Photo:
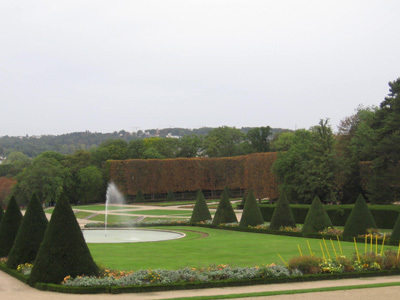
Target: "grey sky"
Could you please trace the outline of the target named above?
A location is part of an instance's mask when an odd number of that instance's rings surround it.
[[[400,1],[378,0],[374,1],[226,0],[96,0],[58,1],[2,0],[0,6],[0,135],[57,134],[79,131],[105,132],[172,127],[198,128],[204,126],[266,126],[286,128],[307,128],[318,123],[320,118],[330,118],[334,130],[342,118],[351,115],[359,104],[378,105],[388,93],[387,83],[400,77]]]

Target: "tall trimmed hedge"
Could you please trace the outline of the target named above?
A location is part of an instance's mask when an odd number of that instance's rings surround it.
[[[232,223],[237,222],[237,218],[229,199],[229,191],[227,187],[226,187],[223,192],[221,196],[221,198],[212,222],[213,225],[217,225],[225,223]]]
[[[349,217],[346,222],[343,232],[343,237],[356,237],[359,235],[365,234],[369,228],[377,228],[375,221],[373,217],[363,196],[360,194],[357,199],[352,211]]]
[[[54,210],[46,231],[32,270],[29,282],[32,285],[39,282],[44,283],[51,283],[58,284],[62,282],[65,277],[69,275],[73,277],[80,275],[97,275],[100,271],[94,262],[83,236],[82,232],[70,205],[64,194],[62,194]]]
[[[137,192],[134,202],[137,203],[144,203],[145,201],[145,199],[141,189],[140,188]]]
[[[296,227],[296,224],[291,210],[287,199],[286,192],[282,191],[278,200],[273,214],[271,220],[270,225],[270,229],[273,230],[279,230],[281,226],[282,227]]]
[[[119,188],[124,194],[131,195],[135,195],[140,188],[146,194],[158,194],[167,193],[170,189],[174,192],[180,192],[195,191],[199,189],[215,191],[223,190],[226,185],[231,189],[246,189],[253,188],[254,193],[257,198],[276,198],[278,194],[277,189],[277,183],[275,177],[271,171],[271,167],[276,159],[276,153],[258,153],[242,156],[218,158],[188,158],[166,159],[151,159],[147,160],[137,159],[117,161],[111,160],[107,162],[107,169],[110,173],[110,179],[117,184]]]
[[[210,212],[203,194],[201,190],[198,190],[196,196],[196,200],[195,204],[190,221],[190,222],[194,223],[206,221],[212,219]]]
[[[0,223],[1,225],[1,221],[4,215],[4,212],[0,204]]]
[[[0,224],[0,257],[4,257],[8,255],[13,245],[15,239],[17,235],[21,220],[22,220],[22,215],[19,207],[14,196],[12,196],[10,200],[6,210]]]
[[[253,192],[251,188],[247,195],[246,201],[243,210],[241,219],[239,225],[241,227],[256,226],[264,223],[264,221],[259,207]]]
[[[328,227],[333,227],[332,223],[321,202],[318,196],[316,196],[313,200],[313,201],[309,210],[306,217],[302,230],[303,233],[316,233],[321,231]]]
[[[7,265],[10,268],[17,268],[18,265],[24,263],[32,263],[36,257],[47,227],[48,221],[43,210],[41,203],[36,194],[33,194],[29,203],[25,214],[22,220],[12,248],[9,254]]]

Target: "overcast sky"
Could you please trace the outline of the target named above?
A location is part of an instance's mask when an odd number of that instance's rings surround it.
[[[357,1],[243,0],[69,0],[61,1],[1,0],[0,8],[0,136],[59,134],[88,130],[93,132],[134,131],[153,128],[182,127],[189,128],[227,126],[243,127],[266,126],[294,129],[312,127],[322,118],[330,118],[334,131],[342,118],[352,114],[359,104],[378,106],[389,92],[387,83],[400,77],[400,0]]]

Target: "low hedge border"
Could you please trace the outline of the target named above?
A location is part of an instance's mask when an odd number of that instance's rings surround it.
[[[27,284],[28,282],[29,276],[25,275],[24,275],[16,270],[15,269],[11,269],[6,266],[6,264],[2,263],[0,263],[0,270],[6,273],[23,282]]]

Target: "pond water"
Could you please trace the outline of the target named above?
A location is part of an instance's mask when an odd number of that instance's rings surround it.
[[[181,238],[185,236],[185,234],[177,232],[171,231],[158,230],[146,229],[106,229],[108,231],[95,229],[84,229],[83,233],[86,243],[126,243],[145,242],[149,242],[171,240]]]

